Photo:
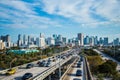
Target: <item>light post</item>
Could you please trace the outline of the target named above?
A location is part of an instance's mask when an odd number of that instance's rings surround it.
[[[114,59],[115,57],[115,43],[113,41],[114,45]]]
[[[60,49],[60,53],[59,64],[59,80],[61,77],[61,67],[60,63],[61,55],[61,46]]]

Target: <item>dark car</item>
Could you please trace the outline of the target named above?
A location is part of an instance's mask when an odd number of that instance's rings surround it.
[[[26,68],[28,69],[34,67],[34,65],[32,64],[27,64]]]
[[[81,56],[80,61],[83,61],[83,57],[82,58]]]
[[[31,73],[25,73],[22,78],[22,80],[27,80],[33,77],[33,74]]]
[[[80,80],[82,79],[76,78],[72,79],[75,80]]]
[[[76,72],[76,76],[82,76],[82,71],[81,70],[77,70]]]
[[[50,63],[46,63],[45,67],[50,67]]]
[[[44,67],[45,66],[45,62],[43,61],[39,63],[39,67]]]
[[[77,68],[81,68],[81,65],[79,64],[77,64]]]
[[[77,65],[81,65],[80,61],[79,63],[78,61]]]

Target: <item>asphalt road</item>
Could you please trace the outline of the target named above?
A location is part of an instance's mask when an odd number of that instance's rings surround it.
[[[16,73],[12,75],[7,76],[5,75],[0,75],[0,80],[21,80],[21,79],[24,74],[29,72],[33,74],[33,77],[41,73],[49,68],[50,67],[40,67],[37,65],[36,64],[36,63],[33,64],[36,65],[32,68],[28,69],[24,68],[27,66],[24,66],[18,69]],[[55,64],[59,63],[59,59],[58,58],[55,62],[51,62],[51,66],[55,65]],[[63,59],[60,59],[60,61],[63,61]],[[67,51],[64,52],[67,53]],[[71,51],[72,51],[72,50],[71,49]]]

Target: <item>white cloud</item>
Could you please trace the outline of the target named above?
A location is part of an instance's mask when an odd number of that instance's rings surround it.
[[[96,19],[92,17],[90,12],[94,12],[96,15],[100,15],[99,16],[109,20],[118,18],[120,21],[120,18],[116,17],[119,16],[120,16],[120,7],[119,9],[120,1],[118,0],[99,0],[101,1],[95,0],[59,0],[61,1],[53,0],[42,0],[44,4],[43,10],[46,12],[48,12],[50,14],[54,14],[63,16],[75,21],[79,23],[87,23],[85,24],[97,23],[101,24],[101,22],[103,23],[103,21],[102,21],[98,21],[99,17],[96,17]],[[94,11],[92,10],[93,8],[94,10]]]
[[[57,27],[61,27],[65,25],[66,24],[68,24],[69,27],[69,23],[68,22],[63,20],[65,24],[61,24],[61,23],[59,20],[59,19],[54,20],[49,17],[49,16],[47,17],[39,16],[40,12],[39,15],[34,9],[36,6],[40,8],[44,11],[48,13],[48,14],[55,15],[59,15],[63,17],[68,18],[71,22],[70,21],[70,25],[74,25],[72,23],[72,21],[78,24],[82,27],[90,27],[95,28],[99,26],[99,25],[106,26],[112,24],[116,24],[114,25],[119,26],[120,18],[120,1],[118,0],[82,0],[46,0],[35,1],[34,3],[28,3],[23,1],[17,0],[10,0],[12,1],[6,0],[1,0],[0,3],[1,4],[3,4],[0,7],[0,16],[1,20],[0,21],[8,21],[12,22],[8,24],[2,24],[4,23],[0,24],[3,25],[17,27],[26,28],[30,27],[45,28],[52,27],[50,26]],[[93,13],[103,18],[107,19],[107,21],[103,21],[98,17],[94,17],[90,15]],[[5,19],[2,19],[3,18]]]
[[[35,5],[21,1],[16,1],[12,0],[10,5],[10,1],[9,0],[3,1],[5,0],[1,1],[0,0],[0,4],[2,4],[2,6],[0,6],[0,19],[1,17],[0,21],[2,21],[9,22],[7,23],[3,23],[1,22],[1,26],[15,28],[27,28],[31,27],[36,28],[43,28],[41,29],[45,28],[49,28],[48,27],[53,25],[56,26],[61,25],[56,21],[52,21],[50,18],[39,16],[38,13],[33,10],[33,8]],[[16,9],[18,10],[13,10]],[[7,9],[6,7],[7,5]],[[11,8],[13,9],[10,9]]]

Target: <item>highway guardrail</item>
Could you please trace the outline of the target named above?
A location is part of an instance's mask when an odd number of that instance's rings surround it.
[[[63,61],[63,60],[59,62],[61,63],[58,63],[55,65],[51,67],[39,74],[32,79],[35,80],[43,80],[45,78],[54,71],[58,68],[59,68],[59,64],[61,66],[62,65],[71,59],[73,57],[71,57],[67,58],[67,59]]]

